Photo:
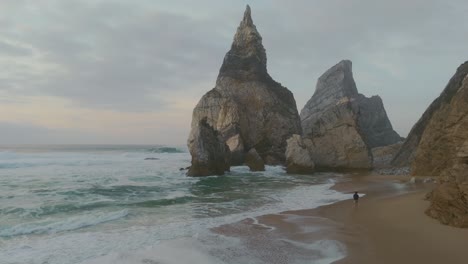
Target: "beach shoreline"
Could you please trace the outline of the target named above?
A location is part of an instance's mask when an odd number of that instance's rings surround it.
[[[400,193],[390,189],[382,188],[372,191],[361,200],[359,207],[355,210],[346,209],[345,203],[339,203],[318,209],[320,215],[342,222],[342,228],[340,233],[345,234],[352,231],[357,232],[358,236],[343,236],[342,242],[346,243],[348,252],[347,257],[334,264],[359,263],[426,263],[446,263],[459,264],[466,263],[468,259],[468,252],[464,249],[468,241],[468,230],[446,226],[431,218],[424,213],[429,206],[429,201],[425,201],[425,196],[435,185],[431,183],[408,183],[410,187],[404,192]],[[384,180],[384,186],[389,184]]]
[[[350,199],[312,209],[289,211],[247,219],[238,223],[221,226],[213,229],[214,232],[225,236],[239,238],[249,250],[257,253],[263,261],[274,263],[288,263],[309,257],[316,263],[346,264],[351,263],[382,263],[421,263],[430,264],[440,263],[463,264],[468,260],[468,251],[463,249],[468,242],[468,230],[455,228],[441,224],[424,213],[430,203],[423,198],[434,187],[434,183],[412,183],[409,176],[352,175],[336,183],[333,189],[350,195]],[[356,208],[351,197],[355,190],[365,195],[360,198],[359,204]]]

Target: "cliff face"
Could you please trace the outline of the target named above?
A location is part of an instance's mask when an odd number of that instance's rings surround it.
[[[439,97],[431,103],[431,104],[411,130],[401,149],[392,161],[392,165],[397,166],[409,166],[413,160],[421,140],[422,136],[427,128],[428,124],[436,113],[440,111],[443,106],[449,104],[460,88],[465,77],[468,72],[468,64],[464,62],[458,69],[454,76],[450,80],[446,87]]]
[[[443,223],[460,227],[468,227],[468,62],[464,62],[458,69],[440,96],[430,106],[412,130],[408,139],[412,141],[405,145],[407,149],[402,149],[398,158],[409,153],[412,157],[411,170],[413,175],[428,176],[440,176],[440,183],[430,195],[431,205],[427,211],[428,215],[438,219]]]
[[[385,111],[381,98],[377,96],[368,98],[358,92],[352,73],[352,62],[345,60],[332,67],[319,78],[315,93],[302,110],[300,115],[303,131],[304,141],[308,148],[317,167],[328,168],[371,168],[373,162],[371,149],[396,143],[401,140],[400,136],[394,131]]]
[[[226,54],[217,79],[215,88],[210,91],[203,96],[193,111],[192,122],[192,129],[189,137],[189,141],[195,137],[198,124],[201,119],[206,118],[209,125],[218,131],[232,153],[232,165],[238,165],[244,162],[245,154],[253,148],[267,164],[275,164],[284,163],[285,159],[286,140],[293,134],[301,134],[300,120],[293,95],[290,91],[273,80],[267,72],[267,60],[261,37],[252,21],[250,7],[247,6],[244,17],[239,26],[235,35],[230,51]]]

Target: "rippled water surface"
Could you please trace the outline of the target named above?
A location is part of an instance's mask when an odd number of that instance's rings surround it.
[[[99,257],[155,246],[162,242],[193,237],[215,226],[263,214],[294,209],[311,208],[343,199],[343,195],[329,189],[333,180],[341,176],[332,174],[317,174],[313,176],[286,175],[282,167],[268,167],[265,172],[249,172],[248,167],[236,167],[227,175],[222,177],[190,178],[180,169],[190,165],[190,156],[184,147],[162,146],[5,146],[0,148],[0,263],[84,263]]]

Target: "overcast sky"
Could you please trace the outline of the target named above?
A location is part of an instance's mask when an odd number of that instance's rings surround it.
[[[0,144],[34,143],[185,144],[189,130],[192,110],[202,95],[214,87],[217,74],[225,54],[228,50],[247,3],[251,5],[254,22],[263,38],[268,58],[268,68],[271,76],[294,93],[299,112],[313,93],[317,78],[330,67],[343,59],[352,59],[354,75],[359,91],[368,96],[378,94],[382,97],[388,114],[396,131],[405,136],[427,107],[440,93],[457,67],[468,58],[468,0],[439,1],[435,0],[297,0],[293,1],[277,0],[196,0],[159,1],[155,0],[0,0]]]

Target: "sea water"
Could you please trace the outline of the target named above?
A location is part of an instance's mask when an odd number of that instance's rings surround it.
[[[187,177],[184,168],[190,165],[190,155],[185,147],[161,146],[129,146],[62,145],[58,146],[0,146],[0,264],[25,263],[56,264],[79,263],[230,263],[210,253],[217,247],[220,252],[239,242],[232,238],[223,237],[210,232],[210,228],[266,214],[299,209],[313,208],[349,198],[348,196],[330,189],[339,174],[315,174],[311,176],[288,175],[281,166],[267,166],[265,172],[250,172],[246,166],[234,167],[224,176],[215,176],[200,178]],[[323,257],[316,259],[315,263],[329,263],[344,256],[343,246],[335,241],[317,241],[318,244],[308,245],[317,249]],[[248,263],[262,263],[252,258]]]

